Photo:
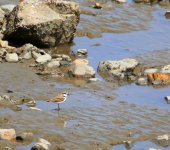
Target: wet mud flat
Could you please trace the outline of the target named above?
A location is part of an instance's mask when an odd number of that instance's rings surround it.
[[[15,64],[11,63],[1,63],[0,66],[1,69],[0,78],[1,87],[0,92],[1,95],[6,94],[10,94],[8,91],[11,91],[11,93],[14,96],[21,96],[36,97],[36,99],[48,99],[55,90],[48,83],[44,83],[33,71],[34,70],[30,68],[28,64],[18,63]],[[47,90],[48,88],[48,92]]]
[[[8,94],[15,97],[20,97],[25,96],[34,98],[37,104],[36,107],[42,110],[31,110],[24,104],[20,104],[20,111],[8,107],[0,106],[0,128],[14,128],[18,134],[25,132],[30,132],[34,134],[32,141],[16,142],[11,143],[10,141],[0,140],[0,149],[7,146],[13,149],[26,150],[30,149],[39,137],[46,139],[54,145],[53,149],[81,149],[85,150],[98,149],[107,149],[120,150],[127,149],[123,141],[130,141],[134,142],[131,149],[133,150],[153,148],[168,150],[169,146],[157,143],[153,140],[157,135],[170,134],[170,107],[165,101],[163,97],[169,94],[170,87],[166,87],[161,89],[155,89],[152,87],[140,87],[134,84],[125,85],[120,87],[114,83],[105,81],[97,74],[101,81],[89,83],[78,81],[80,80],[52,79],[42,80],[26,62],[14,64],[4,63],[0,64],[0,84],[1,82],[0,94]],[[158,67],[169,64],[169,58],[170,54],[168,48],[170,47],[169,40],[170,36],[168,33],[169,25],[163,16],[164,9],[159,6],[141,5],[130,3],[123,5],[119,5],[108,1],[104,1],[104,7],[101,11],[91,8],[92,2],[88,1],[78,1],[82,6],[82,14],[76,37],[73,45],[57,47],[53,52],[60,53],[64,52],[68,54],[78,48],[87,48],[89,51],[88,58],[93,67],[97,68],[98,62],[107,59],[119,59],[129,57],[134,57],[147,67]],[[67,101],[61,105],[61,111],[56,111],[57,105],[45,101],[58,93],[64,90],[68,91],[70,95]],[[14,93],[8,93],[9,90]],[[147,45],[145,40],[147,38]]]

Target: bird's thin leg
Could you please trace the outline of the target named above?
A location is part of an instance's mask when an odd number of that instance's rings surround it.
[[[58,112],[60,109],[59,103],[58,102]]]

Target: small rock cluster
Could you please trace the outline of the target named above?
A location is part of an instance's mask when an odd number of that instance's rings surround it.
[[[0,139],[3,140],[8,140],[14,142],[18,141],[19,142],[27,141],[32,142],[33,140],[33,138],[34,134],[30,132],[25,132],[18,135],[16,133],[15,129],[0,129]],[[32,146],[31,150],[50,150],[51,145],[52,147],[51,143],[46,140],[42,138],[39,138],[38,141],[39,142],[37,142]]]
[[[7,106],[16,110],[20,110],[23,109],[19,106],[23,104],[24,104],[28,107],[35,107],[36,105],[36,103],[34,99],[29,97],[15,97],[7,95],[3,95],[1,96],[0,97],[0,104],[3,106]]]
[[[26,59],[26,60],[34,58],[37,63],[43,64],[51,60],[52,59],[50,55],[48,54],[43,50],[39,49],[31,44],[26,44],[23,46],[19,48],[12,47],[8,46],[8,42],[6,41],[4,41],[0,40],[0,55],[1,59],[3,59],[8,62],[11,63],[16,63],[22,60],[22,59]],[[2,44],[2,43],[6,43],[7,44]]]
[[[14,141],[12,142],[19,141],[29,141],[27,140],[32,141],[33,139],[33,133],[31,133],[25,132],[18,135],[16,133],[15,129],[0,129],[0,139],[3,140],[1,139],[5,140]]]
[[[165,85],[165,86],[170,84],[170,65],[165,65],[167,66],[163,66],[161,69],[153,68],[146,69],[144,72],[144,77],[139,78],[137,82],[138,85],[146,85],[150,84],[148,85],[160,86]]]
[[[60,54],[51,54],[53,55],[48,54],[45,50],[37,48],[38,47],[31,45],[33,44],[26,44],[21,47],[17,48],[8,46],[8,42],[6,41],[0,40],[0,54],[1,62],[5,61],[11,63],[23,62],[23,60],[28,60],[32,59],[36,62],[35,63],[34,65],[30,65],[30,67],[36,67],[36,69],[40,71],[36,74],[43,75],[50,75],[53,77],[64,77],[64,73],[58,68],[67,66],[69,70],[65,72],[73,75],[71,76],[73,77],[90,78],[95,77],[95,72],[93,68],[88,64],[88,60],[84,58],[82,59],[76,59],[73,63],[71,59],[68,55]],[[79,49],[77,52],[77,57],[81,56],[86,57],[87,55],[87,49]]]

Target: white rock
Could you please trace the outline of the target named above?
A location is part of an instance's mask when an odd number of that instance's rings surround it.
[[[55,67],[59,67],[60,65],[60,61],[53,59],[55,60],[51,60],[47,65],[47,67],[51,68]]]
[[[31,52],[26,52],[28,53],[24,53],[26,54],[22,57],[25,59],[31,59],[32,57],[32,56]]]
[[[39,138],[38,140],[39,142],[47,145],[51,145],[51,143],[46,140],[42,138]]]
[[[5,41],[0,39],[0,47],[8,47],[8,41]]]
[[[46,140],[41,138],[40,137],[39,142],[36,143],[32,148],[32,149],[45,150],[49,150],[51,145],[51,143],[50,143]]]
[[[18,59],[20,62],[23,58],[19,56]]]
[[[160,71],[163,73],[170,73],[170,65],[167,65],[162,68],[161,69]]]
[[[7,62],[13,63],[18,62],[19,58],[18,60],[18,55],[15,53],[7,53],[5,58]]]
[[[32,148],[31,150],[49,150],[49,149],[48,145],[41,143],[36,143]]]
[[[29,107],[30,110],[32,110],[43,111],[41,109],[34,107]]]
[[[15,140],[16,136],[16,133],[14,129],[0,129],[0,139],[13,140]]]
[[[28,52],[32,51],[33,53],[33,51],[37,52],[38,50],[38,48],[33,45],[29,43],[25,44],[21,47],[24,49],[24,52]]]
[[[41,54],[34,51],[32,51],[32,55],[34,59],[36,59],[41,56],[43,56]]]
[[[39,56],[36,60],[37,63],[41,63],[42,64],[47,62],[51,60],[53,58],[48,54],[43,55]]]
[[[161,149],[149,148],[146,150],[159,150]]]
[[[78,49],[77,52],[77,54],[86,55],[87,55],[88,51],[87,49]]]
[[[169,135],[167,134],[159,136],[155,139],[160,140],[169,140]]]
[[[126,3],[128,1],[124,0],[116,0],[116,2],[121,3]]]
[[[170,103],[170,96],[166,96],[165,99],[167,102],[168,103]]]
[[[147,80],[144,78],[140,78],[137,80],[137,84],[140,85],[147,85]]]
[[[144,71],[144,75],[146,75],[150,73],[155,73],[159,71],[158,69],[154,68],[149,68],[151,69],[147,69]]]
[[[6,10],[12,11],[13,9],[16,5],[12,4],[4,4],[6,5],[1,5],[0,7],[3,9],[8,9]]]
[[[89,81],[93,82],[100,81],[102,81],[98,78],[90,78]]]

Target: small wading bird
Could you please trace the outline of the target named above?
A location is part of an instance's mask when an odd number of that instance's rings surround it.
[[[58,109],[57,109],[59,112],[60,108],[59,104],[64,102],[65,100],[66,102],[67,97],[69,94],[65,92],[62,92],[62,93],[51,99],[46,102],[53,102],[58,104]]]

